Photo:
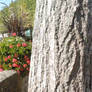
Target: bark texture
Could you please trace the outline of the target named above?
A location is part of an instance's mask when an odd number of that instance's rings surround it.
[[[92,0],[37,0],[36,12],[34,29],[33,34],[32,56],[31,60],[29,80],[29,92],[92,92]]]

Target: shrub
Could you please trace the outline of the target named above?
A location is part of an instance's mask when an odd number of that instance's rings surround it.
[[[12,69],[18,72],[18,74],[19,74],[23,77],[29,73],[30,62],[31,48],[31,44],[30,42],[26,42],[25,40],[20,37],[17,37],[14,33],[12,37],[10,37],[4,38],[0,43],[0,71],[7,70],[12,70]]]

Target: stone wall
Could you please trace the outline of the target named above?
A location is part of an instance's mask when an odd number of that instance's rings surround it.
[[[21,85],[19,84],[20,82],[19,83],[19,78],[15,71],[11,70],[13,71],[8,71],[0,72],[0,92],[21,92]]]
[[[21,92],[28,92],[28,76],[27,76],[23,78],[21,78],[21,84],[22,82],[21,86],[22,84],[21,88]]]

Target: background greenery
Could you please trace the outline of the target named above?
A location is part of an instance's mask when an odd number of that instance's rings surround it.
[[[2,15],[4,17],[6,21],[10,21],[8,20],[12,18],[10,17],[14,15],[16,14],[16,15],[18,19],[18,20],[22,20],[23,25],[22,23],[22,25],[24,30],[29,29],[31,28],[29,27],[33,27],[34,21],[35,10],[36,4],[36,0],[17,0],[13,2],[8,6],[10,7],[6,7],[6,5],[4,9],[0,11],[0,30],[1,34],[3,32],[9,31],[9,29],[7,29],[7,26],[9,25],[6,25],[10,23],[7,23],[7,24],[3,22],[3,20]]]

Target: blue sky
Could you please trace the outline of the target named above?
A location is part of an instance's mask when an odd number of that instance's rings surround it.
[[[12,0],[0,0],[0,2],[2,2],[8,5],[10,4]],[[6,5],[0,4],[0,10],[3,9],[3,7]],[[15,0],[13,0],[13,1],[14,1]]]

